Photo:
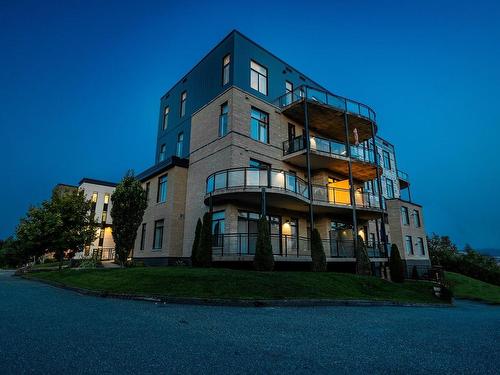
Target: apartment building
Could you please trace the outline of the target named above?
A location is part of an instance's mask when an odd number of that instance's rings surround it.
[[[376,135],[379,128],[374,110],[365,104],[334,94],[237,31],[232,31],[161,98],[155,158],[155,164],[138,176],[148,193],[149,205],[137,235],[133,258],[151,264],[168,264],[189,259],[197,220],[207,211],[212,213],[213,257],[216,262],[251,262],[255,251],[258,218],[262,215],[268,217],[275,261],[278,265],[305,264],[310,261],[309,237],[311,228],[317,228],[322,236],[329,269],[354,270],[354,249],[360,236],[366,244],[374,272],[383,276],[388,257],[388,243],[397,242],[404,259],[404,244],[408,235],[397,206],[420,210],[420,225],[417,239],[424,231],[420,206],[401,200],[401,191],[409,187],[408,182],[398,174],[394,146]],[[425,259],[419,256],[418,260],[429,262],[424,243]]]

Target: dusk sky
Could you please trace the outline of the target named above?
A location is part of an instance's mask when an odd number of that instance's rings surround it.
[[[129,168],[140,172],[154,163],[155,143],[160,97],[232,29],[238,30],[333,92],[368,104],[376,111],[380,135],[396,146],[398,168],[410,174],[413,201],[423,204],[427,233],[449,234],[460,247],[467,242],[478,248],[500,248],[499,212],[500,206],[500,165],[499,161],[500,111],[500,2],[415,1],[413,5],[402,5],[400,1],[300,1],[199,2],[185,1],[38,1],[0,0],[0,156],[2,163],[0,238],[13,234],[15,227],[30,205],[48,198],[56,183],[77,184],[82,177],[118,181]]]

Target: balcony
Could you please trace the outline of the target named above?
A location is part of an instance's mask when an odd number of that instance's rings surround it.
[[[397,170],[397,174],[401,190],[406,188],[409,187],[410,183],[409,176],[408,174],[400,170]]]
[[[213,236],[213,240],[212,253],[215,260],[253,260],[255,253],[258,233],[229,233],[227,234],[218,234]],[[273,253],[275,260],[311,261],[310,239],[306,237],[301,237],[279,234],[270,234]],[[324,239],[322,241],[327,261],[355,261],[355,256],[354,241],[350,240]],[[378,258],[386,258],[387,255],[382,244],[378,243],[367,243],[367,250],[368,256],[373,259]]]
[[[304,123],[305,116],[303,103],[307,100],[308,106],[308,114],[309,126],[311,130],[315,130],[332,139],[345,139],[344,114],[347,114],[348,121],[350,132],[350,144],[356,143],[351,129],[357,128],[359,143],[372,138],[372,123],[375,133],[377,128],[376,123],[376,114],[371,108],[363,104],[331,93],[325,90],[315,88],[305,85],[286,93],[275,100],[274,104],[279,107],[284,115],[296,122],[300,123]]]
[[[275,169],[261,169],[253,167],[222,170],[207,177],[206,187],[205,204],[209,204],[211,198],[213,204],[228,202],[239,202],[260,209],[263,188],[265,188],[266,196],[266,204],[270,207],[280,208],[303,212],[307,212],[310,201],[307,181],[297,177],[294,173]],[[340,217],[350,218],[351,200],[350,189],[332,186],[312,185],[313,201],[316,213],[336,214]],[[355,200],[359,218],[368,220],[380,216],[380,205],[377,196],[357,189],[355,193]]]
[[[313,170],[324,169],[328,169],[345,176],[348,176],[349,170],[347,152],[347,145],[344,143],[316,136],[310,136],[310,155],[311,167]],[[369,149],[363,144],[356,146],[350,145],[352,174],[354,179],[360,181],[369,181],[376,178],[376,167],[373,149]],[[283,160],[302,168],[307,168],[306,157],[306,144],[304,136],[299,136],[283,142]],[[382,174],[382,168],[378,169]]]

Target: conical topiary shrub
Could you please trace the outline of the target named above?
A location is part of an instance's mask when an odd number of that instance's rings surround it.
[[[404,265],[401,258],[397,245],[392,244],[391,249],[391,253],[389,261],[390,272],[391,276],[391,280],[394,282],[400,283],[404,282]]]
[[[191,260],[192,266],[196,267],[199,266],[199,245],[201,236],[202,228],[202,224],[201,219],[198,219],[195,231],[195,236],[192,248]]]
[[[418,271],[416,265],[414,265],[412,269],[412,279],[417,280],[419,280],[419,276]]]
[[[269,229],[269,224],[266,218],[263,217],[258,220],[258,234],[254,259],[254,266],[255,270],[260,271],[272,271],[274,267],[274,259],[272,251],[272,246],[270,234]]]
[[[323,272],[327,270],[326,258],[321,237],[318,230],[315,227],[312,232],[311,239],[311,252],[312,264],[311,270],[314,272]]]
[[[211,214],[208,212],[204,214],[200,238],[199,240],[197,256],[197,265],[200,267],[211,267],[212,263],[212,227]]]
[[[370,260],[367,251],[365,244],[361,236],[358,235],[357,239],[356,254],[356,273],[359,275],[371,276],[372,272]]]

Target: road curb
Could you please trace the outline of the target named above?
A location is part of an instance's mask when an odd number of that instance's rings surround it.
[[[179,304],[194,305],[217,306],[248,307],[309,307],[332,306],[378,307],[421,307],[444,308],[454,307],[454,304],[420,303],[401,302],[393,301],[349,300],[313,299],[267,300],[265,299],[255,300],[231,299],[212,299],[198,298],[170,297],[150,295],[142,295],[115,293],[103,291],[96,291],[83,288],[73,287],[57,282],[39,279],[35,277],[26,277],[26,275],[17,275],[27,280],[40,282],[55,287],[75,292],[82,295],[131,300],[168,304]]]

